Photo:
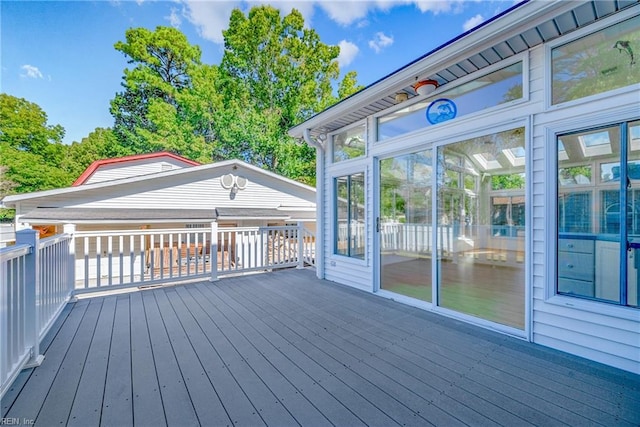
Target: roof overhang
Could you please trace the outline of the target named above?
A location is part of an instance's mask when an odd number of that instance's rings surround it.
[[[197,223],[227,220],[262,220],[285,221],[313,221],[316,217],[316,210],[298,210],[294,209],[288,210],[261,208],[228,208],[223,207],[214,209],[140,209],[112,208],[105,209],[81,208],[37,208],[20,217],[18,222],[27,223],[36,223],[59,224],[71,223],[78,224],[102,224],[106,223],[113,224],[143,224],[176,222]]]
[[[37,208],[19,217],[19,222],[28,223],[74,223],[78,224],[97,223],[148,223],[185,222],[189,223],[196,222],[211,222],[216,220],[217,216],[216,211],[212,209],[156,209],[96,208]]]
[[[314,140],[323,140],[322,136],[396,105],[396,93],[403,92],[410,98],[417,96],[412,86],[420,80],[431,79],[438,81],[440,87],[446,90],[449,83],[541,44],[562,36],[626,8],[638,4],[638,0],[606,1],[541,1],[527,0],[513,6],[502,13],[446,43],[334,105],[317,114],[289,130],[289,136],[303,140],[306,131]]]

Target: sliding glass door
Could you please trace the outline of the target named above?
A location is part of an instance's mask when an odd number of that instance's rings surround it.
[[[432,167],[432,156],[430,150],[418,152],[381,160],[379,173],[380,179],[380,213],[377,223],[379,234],[380,260],[380,288],[403,295],[430,302],[432,298],[431,275],[432,241],[432,187],[431,183]]]
[[[524,128],[520,128],[462,141],[437,148],[437,230],[438,305],[442,307],[490,321],[524,330],[525,284],[525,161]]]
[[[379,160],[379,215],[376,226],[379,240],[380,289],[435,304],[443,308],[522,330],[525,322],[525,161],[524,128],[518,128],[408,154]]]

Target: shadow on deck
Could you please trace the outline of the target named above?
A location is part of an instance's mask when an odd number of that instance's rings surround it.
[[[85,298],[68,305],[42,345],[46,358],[40,367],[22,372],[1,403],[3,419],[35,420],[36,425],[150,425],[235,425],[239,426],[398,425],[640,425],[640,376],[628,373],[315,278],[314,270],[288,270],[185,285],[160,287],[118,295]]]

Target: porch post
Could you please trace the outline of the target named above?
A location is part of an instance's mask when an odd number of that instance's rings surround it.
[[[75,289],[76,271],[76,253],[75,255],[76,243],[75,237],[76,229],[76,224],[64,224],[63,229],[63,233],[71,235],[71,239],[69,243],[69,258],[67,268],[67,279],[70,292],[73,293]]]
[[[210,281],[213,282],[219,280],[217,275],[218,263],[218,226],[216,221],[211,221],[211,235],[210,250],[211,274]]]
[[[298,221],[297,225],[298,247],[297,267],[295,268],[300,269],[304,268],[304,227],[303,222]]]
[[[25,229],[16,232],[16,245],[25,244],[31,246],[31,252],[25,258],[25,287],[24,291],[25,299],[25,341],[26,345],[31,347],[30,358],[24,368],[38,367],[42,362],[45,357],[39,353],[39,333],[38,329],[39,321],[39,315],[37,307],[37,290],[39,286],[40,273],[39,272],[39,231],[31,229]]]

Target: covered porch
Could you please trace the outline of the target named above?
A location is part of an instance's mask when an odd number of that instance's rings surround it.
[[[490,331],[316,278],[313,268],[305,268],[225,278],[217,282],[203,281],[180,285],[164,285],[97,296],[86,296],[67,304],[39,347],[45,358],[41,365],[21,372],[2,400],[2,418],[44,425],[247,425],[338,425],[630,425],[640,425],[640,378],[636,375]]]

